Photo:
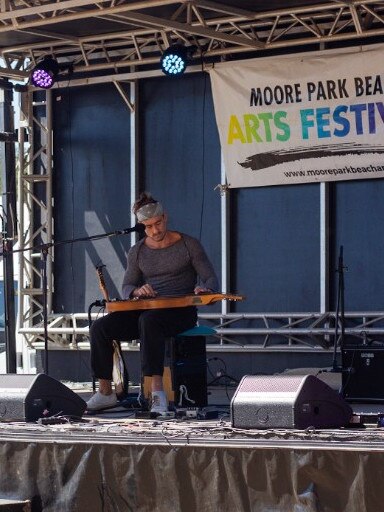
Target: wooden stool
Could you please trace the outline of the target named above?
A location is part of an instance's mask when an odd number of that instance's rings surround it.
[[[173,403],[179,407],[203,407],[207,405],[207,383],[206,336],[215,334],[216,330],[205,326],[197,326],[179,334],[173,338],[167,340],[163,378],[163,386],[169,403]],[[143,382],[143,392],[145,399],[150,400],[151,396],[151,377],[144,377]]]

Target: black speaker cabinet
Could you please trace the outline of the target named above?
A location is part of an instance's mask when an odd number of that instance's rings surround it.
[[[205,407],[207,404],[207,371],[206,348],[206,341],[205,336],[185,336],[179,335],[172,340],[172,362],[171,364],[173,388],[175,392],[175,403],[176,407]]]
[[[58,381],[44,374],[31,375],[13,374],[4,374],[0,376],[0,420],[13,420],[31,422],[37,421],[40,418],[49,417],[55,415],[60,415],[81,417],[86,409],[86,402],[66,386]]]
[[[383,377],[384,357],[384,347],[360,346],[354,346],[346,347],[342,349],[342,365],[343,369],[342,378],[343,397],[348,401],[363,402],[384,402],[384,381]]]
[[[233,427],[248,429],[291,428],[304,429],[309,427],[322,428],[328,428],[346,426],[352,415],[352,410],[339,394],[325,383],[313,375],[299,376],[288,375],[276,376],[254,376],[250,375],[243,377],[231,401],[231,421]]]

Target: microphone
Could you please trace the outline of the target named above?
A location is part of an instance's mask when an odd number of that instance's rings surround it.
[[[122,230],[115,231],[114,234],[118,235],[121,234],[126,234],[134,232],[138,232],[139,234],[143,234],[145,230],[145,225],[141,223],[137,223],[134,227],[128,228],[126,228]]]

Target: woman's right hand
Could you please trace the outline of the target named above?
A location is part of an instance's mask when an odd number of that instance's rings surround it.
[[[135,298],[155,297],[157,294],[154,290],[150,284],[144,284],[144,285],[140,287],[135,289],[132,294]]]

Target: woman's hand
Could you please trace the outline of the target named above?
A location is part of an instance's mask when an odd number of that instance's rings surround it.
[[[132,293],[132,296],[136,298],[155,297],[157,294],[154,290],[150,284],[144,284],[144,285],[140,287],[135,289]]]
[[[212,293],[212,290],[200,286],[196,286],[194,290],[194,292],[196,295],[206,293]]]

